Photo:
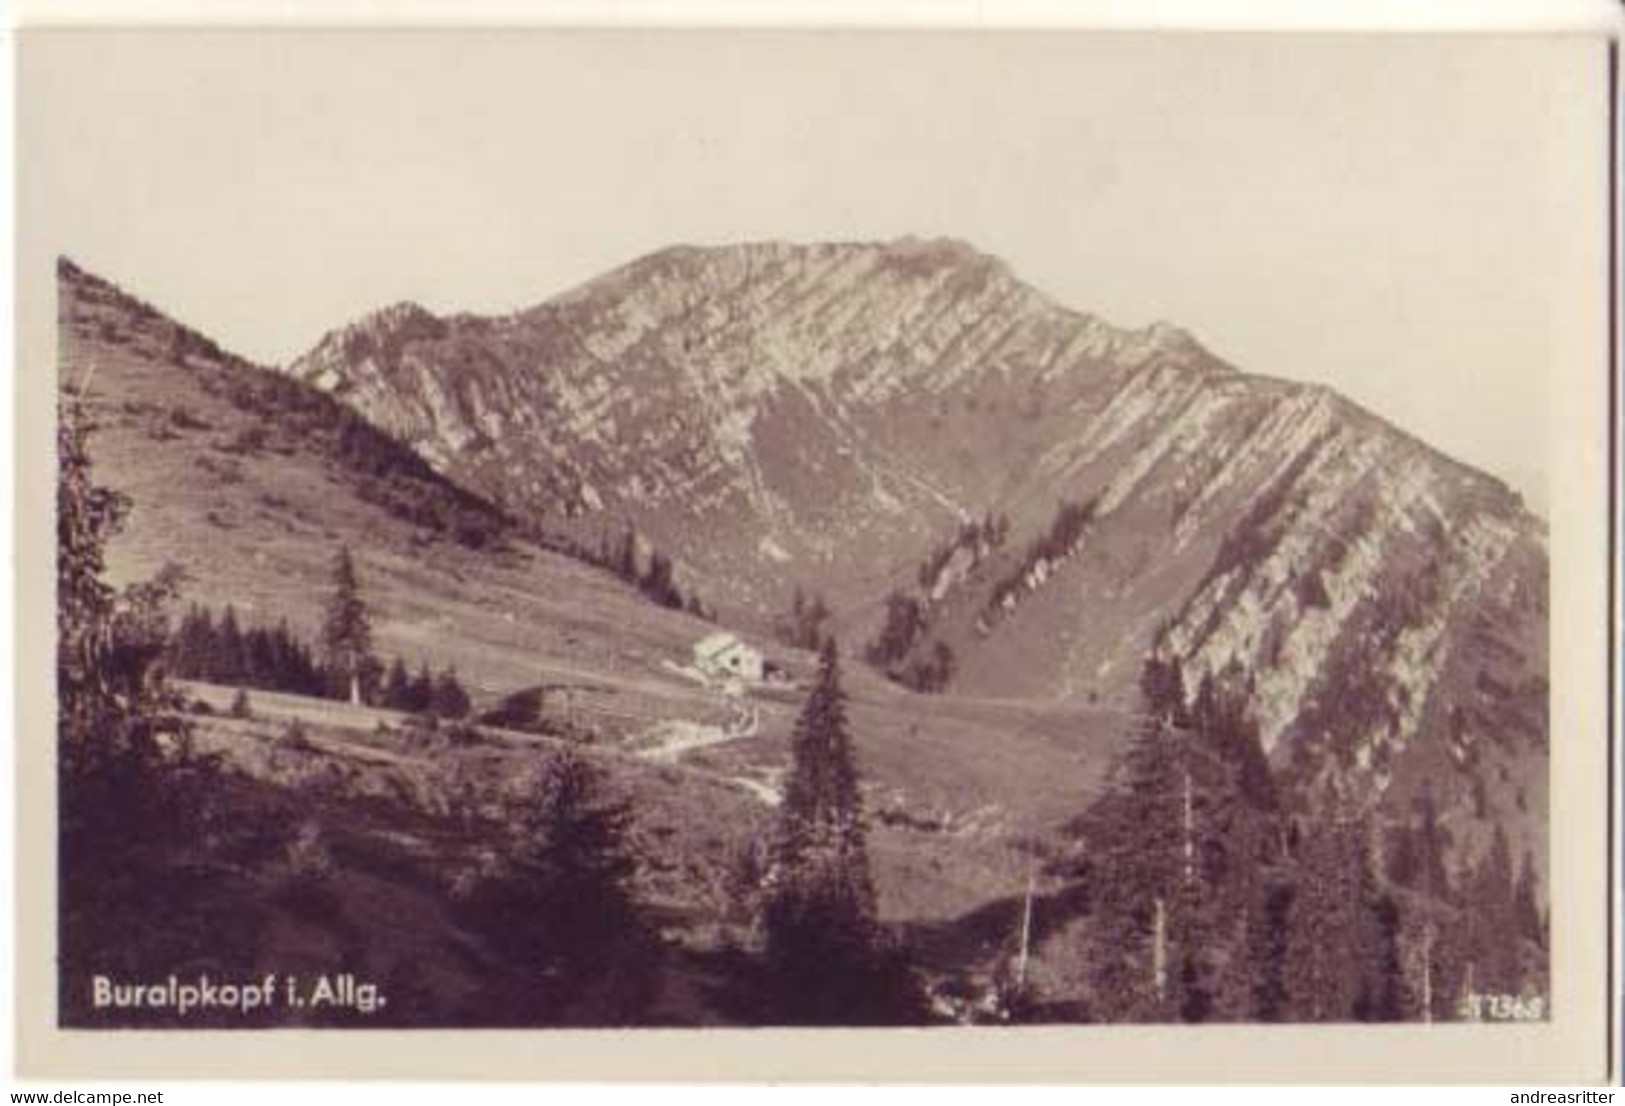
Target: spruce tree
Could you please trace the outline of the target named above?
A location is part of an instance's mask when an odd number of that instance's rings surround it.
[[[1450,833],[1441,820],[1436,795],[1431,785],[1425,788],[1419,802],[1419,820],[1417,836],[1419,891],[1447,900],[1452,898],[1453,894],[1447,859],[1452,843]]]
[[[641,588],[645,595],[655,602],[670,609],[683,609],[683,599],[680,589],[676,583],[673,563],[666,555],[656,552],[651,555],[648,569],[641,582]]]
[[[1085,822],[1091,884],[1095,889],[1090,936],[1090,972],[1097,1011],[1111,1021],[1173,1021],[1181,1009],[1176,913],[1184,901],[1181,890],[1187,881],[1183,762],[1178,740],[1168,719],[1172,709],[1156,693],[1163,688],[1161,667],[1155,661],[1146,665],[1145,697],[1138,732],[1114,768],[1110,788],[1089,810]]]
[[[324,660],[333,694],[356,704],[362,703],[364,682],[376,663],[372,656],[370,617],[362,597],[355,567],[347,546],[342,546],[335,560],[332,589],[326,605],[323,630]]]
[[[514,1024],[633,1024],[646,1017],[659,941],[635,899],[630,806],[610,793],[602,773],[582,755],[567,749],[545,759],[534,782],[502,821],[509,834],[496,871],[478,886],[463,907],[467,919],[514,970],[495,1002]]]
[[[614,561],[614,569],[621,578],[629,582],[637,583],[640,579],[636,532],[629,528],[624,534]]]
[[[212,618],[209,610],[193,602],[180,623],[170,655],[171,672],[179,678],[196,679],[204,677],[210,666],[215,646]]]
[[[1338,1022],[1375,1019],[1397,986],[1388,976],[1389,942],[1398,940],[1397,905],[1390,925],[1373,867],[1368,821],[1334,804],[1334,808],[1304,829],[1298,856],[1298,875],[1290,921],[1285,960],[1289,1021]]]
[[[1533,853],[1525,850],[1514,891],[1514,925],[1520,936],[1538,945],[1543,945],[1545,940],[1544,926]]]
[[[1142,711],[1137,733],[1116,764],[1107,790],[1083,818],[1091,885],[1097,890],[1088,954],[1097,1008],[1109,1020],[1167,1021],[1254,1018],[1261,1003],[1279,1010],[1281,981],[1270,960],[1284,939],[1281,901],[1271,916],[1266,908],[1271,885],[1268,870],[1274,840],[1273,785],[1267,770],[1236,754],[1242,737],[1256,737],[1243,702],[1231,702],[1212,680],[1204,680],[1193,707],[1183,703],[1183,677],[1177,659],[1151,655],[1141,672]]]
[[[91,426],[78,401],[66,396],[59,407],[57,509],[58,898],[60,1011],[68,1024],[83,1018],[91,970],[138,978],[180,962],[188,942],[206,939],[187,928],[188,868],[177,860],[195,848],[211,787],[212,762],[194,755],[180,697],[165,684],[160,663],[170,639],[162,611],[179,582],[171,573],[119,595],[105,580],[105,546],[121,526],[130,502],[94,481],[89,448]]]
[[[421,661],[418,672],[411,682],[407,709],[414,713],[421,713],[431,710],[433,703],[435,685],[427,661]]]
[[[403,659],[397,655],[390,666],[384,687],[383,698],[383,705],[389,709],[402,711],[411,709],[411,681]]]
[[[1471,873],[1463,894],[1463,919],[1471,981],[1470,990],[1477,993],[1518,994],[1523,983],[1518,942],[1513,939],[1518,930],[1514,875],[1509,842],[1503,826],[1497,822],[1493,830],[1489,847]]]
[[[865,651],[865,659],[875,667],[887,670],[891,669],[904,659],[925,631],[925,613],[920,601],[915,597],[902,591],[894,591],[887,596],[885,621],[875,640],[868,645]]]
[[[430,707],[435,714],[443,718],[455,720],[465,718],[470,711],[471,705],[469,697],[459,681],[454,667],[447,667],[435,682]]]
[[[210,678],[216,682],[224,684],[239,684],[245,675],[245,642],[234,606],[227,604],[216,635],[214,655]]]
[[[1372,907],[1375,930],[1373,950],[1375,959],[1356,1013],[1361,1020],[1377,1022],[1396,1022],[1406,1020],[1411,1010],[1411,998],[1405,970],[1401,937],[1403,922],[1400,906],[1392,893],[1381,893],[1375,900]]]
[[[822,649],[818,676],[792,732],[792,756],[763,901],[767,1001],[772,1019],[797,1024],[859,1025],[908,1020],[915,1016],[916,997],[908,970],[885,944],[878,925],[859,781],[841,686],[837,646],[831,638]]]

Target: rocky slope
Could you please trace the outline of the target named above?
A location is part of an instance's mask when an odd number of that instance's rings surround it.
[[[717,626],[652,602],[613,574],[536,542],[508,516],[450,482],[332,398],[230,353],[108,281],[63,261],[58,270],[59,380],[85,396],[97,427],[91,443],[97,480],[130,499],[131,514],[108,549],[108,579],[120,588],[150,579],[171,563],[185,572],[175,617],[194,601],[220,612],[229,602],[245,627],[287,621],[300,640],[317,641],[338,548],[353,551],[380,656],[455,669],[481,712],[518,689],[544,686],[572,725],[589,732],[614,784],[634,799],[661,905],[679,911],[683,940],[702,940],[715,919],[709,891],[770,817],[802,693],[779,684],[757,689],[748,701],[756,732],[749,739],[680,749],[671,732],[704,732],[743,710],[739,702],[684,675],[693,644]],[[887,920],[942,924],[1019,890],[1018,861],[1027,842],[1050,837],[1082,808],[1127,726],[1111,712],[1082,705],[922,699],[852,663],[846,682],[858,753],[865,772],[881,909]],[[366,736],[400,722],[388,712],[253,691],[254,710]],[[800,680],[810,674],[811,655],[752,637],[773,662]],[[213,688],[218,721],[231,701],[235,688]]]
[[[1266,740],[1278,762],[1305,776],[1360,777],[1396,805],[1431,787],[1480,825],[1488,818],[1541,826],[1545,815],[1546,561],[1544,526],[1500,482],[1452,461],[1326,389],[1241,374],[1173,326],[1127,330],[1055,304],[995,260],[957,242],[905,240],[894,243],[673,248],[640,260],[542,306],[501,318],[440,317],[402,304],[330,333],[289,371],[348,402],[454,479],[517,514],[590,535],[634,527],[677,557],[680,573],[714,601],[759,613],[783,609],[794,585],[825,590],[850,641],[873,633],[883,595],[900,587],[924,610],[910,653],[953,650],[956,693],[1130,703],[1139,662],[1153,646],[1181,655],[1193,675],[1238,661],[1256,676]],[[1003,542],[974,556],[933,558],[964,520],[992,512],[1009,521]]]
[[[1032,492],[1022,475],[1083,419],[1100,416],[1124,373],[1159,368],[1219,373],[1220,364],[1172,327],[1125,332],[1054,306],[995,261],[957,243],[907,241],[890,245],[753,245],[717,250],[677,248],[653,255],[536,309],[503,318],[437,318],[413,304],[396,305],[328,335],[290,371],[345,399],[448,473],[515,509],[611,530],[629,523],[678,556],[691,578],[727,584],[727,599],[772,607],[789,596],[788,580],[839,590],[850,599],[874,598],[888,574],[968,512]]]

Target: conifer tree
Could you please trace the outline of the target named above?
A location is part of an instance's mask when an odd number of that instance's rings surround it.
[[[1371,906],[1373,931],[1371,964],[1361,997],[1356,1006],[1356,1017],[1363,1021],[1376,1022],[1396,1022],[1406,1020],[1410,1015],[1412,1002],[1404,962],[1401,933],[1403,922],[1401,908],[1391,893],[1383,892],[1378,894]]]
[[[477,888],[465,907],[471,921],[517,971],[505,995],[510,1017],[516,1024],[632,1024],[644,1018],[652,987],[657,941],[634,896],[635,863],[629,839],[632,812],[625,802],[611,794],[601,772],[577,752],[565,750],[544,761],[534,782],[504,821],[511,834],[497,871]]]
[[[1183,901],[1181,891],[1187,875],[1182,758],[1170,721],[1171,705],[1159,697],[1165,686],[1161,664],[1152,660],[1145,668],[1143,710],[1138,732],[1115,768],[1111,788],[1089,811],[1086,822],[1092,884],[1097,888],[1091,937],[1090,967],[1097,1007],[1110,1021],[1176,1021],[1180,1007],[1175,914]]]
[[[355,567],[347,546],[342,546],[335,560],[332,589],[326,605],[323,633],[325,665],[334,695],[357,705],[363,701],[364,682],[373,666],[370,617],[362,597]]]
[[[1451,844],[1451,838],[1440,817],[1436,795],[1431,785],[1425,788],[1419,803],[1419,820],[1417,841],[1419,889],[1428,894],[1449,900],[1453,895],[1447,860]]]
[[[1339,807],[1334,800],[1333,809],[1305,829],[1299,851],[1299,869],[1285,954],[1289,1020],[1319,1022],[1371,1021],[1380,1014],[1386,996],[1397,994],[1398,984],[1390,976],[1389,940],[1397,941],[1398,925],[1397,905],[1390,925],[1372,863],[1369,822]]]
[[[1516,931],[1527,940],[1543,946],[1545,941],[1544,926],[1533,854],[1526,849],[1515,886],[1513,908]]]
[[[1259,812],[1274,812],[1280,807],[1274,779],[1262,745],[1258,723],[1249,710],[1255,693],[1252,677],[1233,660],[1220,679],[1206,672],[1199,684],[1196,699],[1191,708],[1191,723],[1198,736],[1217,756],[1230,765],[1243,798]]]
[[[812,650],[820,650],[827,634],[826,625],[832,614],[821,594],[814,593],[810,596],[798,585],[794,591],[791,608],[782,626],[781,635],[786,643],[796,647]]]
[[[223,614],[215,638],[215,651],[211,674],[213,681],[225,684],[236,684],[242,680],[245,672],[245,640],[233,605],[227,604]]]
[[[663,554],[656,552],[651,555],[648,569],[641,582],[642,592],[655,602],[670,609],[682,609],[683,599],[675,580],[674,568],[671,559]]]
[[[1293,894],[1280,869],[1285,844],[1275,787],[1250,710],[1251,682],[1237,667],[1202,679],[1192,702],[1187,705],[1180,662],[1153,652],[1141,670],[1141,719],[1135,736],[1114,767],[1109,786],[1082,820],[1095,903],[1090,936],[1089,968],[1098,1012],[1109,1020],[1280,1020],[1288,1014],[1283,959]]]
[[[634,530],[629,527],[623,536],[614,560],[614,567],[618,575],[629,582],[637,582],[640,578],[637,548],[637,538]]]
[[[422,713],[430,710],[433,706],[435,685],[427,661],[421,661],[418,672],[411,682],[407,709],[415,713]]]
[[[1463,925],[1470,979],[1466,983],[1467,989],[1478,994],[1496,992],[1513,995],[1522,989],[1521,959],[1517,941],[1511,938],[1518,930],[1514,876],[1509,842],[1503,826],[1498,822],[1494,827],[1489,847],[1471,873],[1463,894]]]
[[[840,681],[838,650],[832,638],[824,643],[817,678],[793,731],[792,759],[762,905],[768,1000],[774,1018],[796,1024],[874,1024],[911,1019],[917,1001],[908,971],[884,942],[878,927],[859,782]]]
[[[384,687],[383,704],[386,708],[396,710],[411,710],[411,681],[403,659],[397,655],[389,668]]]
[[[441,673],[434,685],[430,707],[435,714],[443,718],[456,720],[466,717],[470,710],[471,703],[457,676],[455,667],[449,667]]]
[[[205,676],[211,664],[215,648],[212,618],[209,610],[193,602],[181,621],[170,656],[172,670],[179,678],[196,679]]]
[[[865,659],[877,668],[890,669],[904,659],[925,631],[925,616],[923,607],[917,598],[902,591],[894,591],[887,596],[885,621],[875,640],[868,645],[865,651]]]
[[[194,755],[179,696],[165,684],[160,661],[170,641],[163,609],[179,585],[169,572],[119,595],[105,580],[104,546],[121,526],[130,502],[94,482],[89,447],[92,428],[77,399],[65,397],[59,407],[57,509],[58,897],[60,1009],[68,1019],[84,1007],[89,971],[140,975],[181,958],[180,944],[198,937],[183,930],[185,873],[171,866],[175,855],[194,847],[210,788],[211,761]]]
[[[1455,967],[1453,953],[1459,927],[1441,926],[1442,913],[1455,898],[1447,858],[1452,839],[1439,814],[1437,799],[1431,783],[1426,783],[1421,794],[1413,800],[1411,817],[1390,829],[1386,859],[1386,874],[1389,885],[1417,893],[1407,900],[1412,904],[1409,921],[1412,928],[1409,977],[1415,1009],[1427,1021],[1450,1016],[1453,1006],[1450,976]]]

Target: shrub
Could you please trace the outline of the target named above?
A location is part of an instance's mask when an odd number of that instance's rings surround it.
[[[226,452],[236,455],[251,455],[265,448],[269,436],[267,431],[263,426],[253,425],[244,428],[220,448]]]
[[[541,729],[545,690],[538,686],[523,689],[507,696],[494,707],[479,716],[478,723],[489,726],[525,732],[539,732]]]
[[[305,752],[315,751],[316,747],[310,738],[307,730],[299,720],[295,719],[289,722],[277,740],[278,747],[289,750]]]
[[[169,422],[172,427],[181,430],[207,430],[211,428],[209,423],[192,414],[189,409],[182,407],[177,407],[170,410],[169,417]]]

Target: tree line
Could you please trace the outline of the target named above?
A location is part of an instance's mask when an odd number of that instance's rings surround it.
[[[274,626],[243,625],[233,604],[228,603],[218,616],[208,606],[193,602],[168,639],[164,655],[169,676],[251,689],[341,700],[413,713],[432,713],[447,720],[467,717],[472,705],[453,665],[432,673],[425,659],[412,674],[403,657],[396,655],[386,668],[373,652],[370,616],[348,547],[341,547],[333,562],[331,590],[325,605],[321,640],[314,646],[299,637],[284,618]]]
[[[1531,861],[1515,877],[1504,834],[1498,827],[1484,857],[1459,877],[1450,871],[1448,838],[1430,796],[1419,802],[1418,817],[1382,838],[1378,814],[1329,780],[1315,793],[1286,794],[1275,781],[1251,711],[1253,680],[1237,666],[1202,678],[1193,697],[1186,697],[1179,662],[1152,657],[1141,675],[1142,716],[1135,736],[1114,769],[1111,785],[1081,820],[1086,878],[1094,893],[1088,957],[1094,1016],[1106,1021],[1368,1021],[1441,1020],[1467,1016],[1473,994],[1518,995],[1541,989],[1538,949],[1544,944]]]
[[[677,582],[675,564],[670,557],[657,549],[646,549],[635,531],[629,527],[617,537],[605,535],[596,549],[578,551],[578,555],[603,568],[634,587],[653,603],[674,610],[683,610],[698,617],[712,619],[712,613],[695,590],[685,591]]]
[[[155,979],[206,949],[211,959],[250,974],[263,967],[259,937],[272,916],[296,901],[306,920],[329,920],[340,934],[353,932],[310,801],[237,775],[218,756],[198,753],[184,695],[170,682],[176,660],[241,678],[280,679],[283,672],[324,672],[324,687],[350,693],[371,649],[353,564],[341,551],[328,608],[323,663],[285,627],[243,629],[230,609],[218,618],[195,604],[174,628],[167,612],[179,596],[184,574],[171,569],[119,591],[106,581],[105,549],[131,510],[129,499],[94,482],[89,446],[93,425],[76,398],[63,396],[58,429],[57,638],[59,865],[58,877],[59,1009],[67,1026],[123,1024],[90,1004],[90,972]],[[481,843],[495,843],[492,860],[448,906],[453,915],[501,955],[500,967],[487,971],[473,1007],[435,994],[411,963],[398,964],[388,980],[391,1007],[372,1025],[632,1024],[646,1020],[660,938],[631,891],[636,865],[627,831],[631,814],[590,763],[569,749],[539,757],[535,776],[501,819],[476,824]],[[386,698],[403,688],[404,664],[396,664],[382,686]],[[162,1010],[136,1019],[165,1023]]]
[[[1141,673],[1138,724],[1101,797],[1080,816],[1076,874],[1090,895],[1083,954],[1091,1017],[1104,1021],[1385,1021],[1459,1018],[1475,994],[1519,994],[1538,987],[1548,935],[1531,855],[1517,864],[1500,828],[1466,861],[1430,790],[1384,834],[1375,813],[1329,781],[1317,792],[1277,781],[1260,739],[1252,677],[1238,666],[1204,675],[1190,694],[1179,661],[1153,655]],[[58,656],[62,1009],[79,1018],[84,1002],[75,984],[86,967],[138,976],[209,946],[216,957],[253,956],[220,944],[251,939],[252,927],[221,923],[221,858],[205,855],[227,826],[253,820],[223,805],[222,766],[194,752],[180,696],[163,680],[166,658],[216,656],[226,640],[244,678],[316,664],[312,650],[284,628],[249,628],[195,606],[172,635],[164,611],[181,584],[173,572],[119,592],[105,582],[104,549],[130,505],[91,480],[88,421],[67,401],[58,433]],[[919,973],[878,915],[863,793],[835,640],[824,639],[817,676],[796,721],[778,820],[741,892],[754,923],[734,962],[728,999],[741,1020],[762,1024],[863,1025],[930,1021]],[[662,941],[638,895],[630,808],[579,751],[547,756],[511,811],[478,831],[499,844],[495,863],[452,899],[452,912],[487,939],[511,971],[494,975],[477,1021],[504,1024],[628,1024],[645,1019]],[[352,559],[340,550],[325,611],[320,666],[328,692],[360,696],[372,658],[370,623]],[[399,658],[381,681],[383,698],[422,692]]]
[[[1041,563],[1053,563],[1064,559],[1076,550],[1098,509],[1098,499],[1082,503],[1066,501],[1059,505],[1047,531],[1029,545],[1015,567],[991,587],[984,611],[984,617],[996,620],[998,611],[1007,599],[1017,595],[1031,572]]]

